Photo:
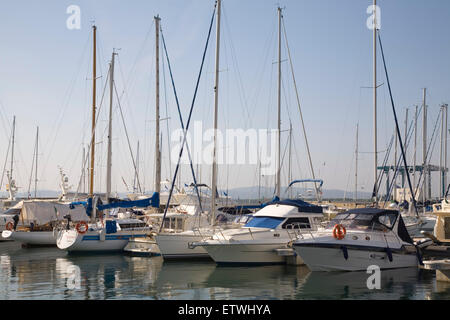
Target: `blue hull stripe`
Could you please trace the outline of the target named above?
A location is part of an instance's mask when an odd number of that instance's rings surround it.
[[[131,238],[136,238],[145,237],[147,236],[143,234],[141,235],[106,235],[105,240],[128,240]],[[93,236],[89,235],[85,236],[83,236],[82,241],[100,241],[100,236],[98,235]]]

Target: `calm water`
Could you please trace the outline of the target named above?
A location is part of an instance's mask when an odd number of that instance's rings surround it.
[[[420,272],[415,269],[405,269],[382,272],[381,290],[370,290],[366,288],[367,273],[358,273],[312,273],[305,267],[282,266],[246,267],[217,267],[213,262],[163,262],[162,258],[129,257],[118,254],[90,256],[70,256],[56,248],[23,249],[16,243],[0,243],[0,299],[377,299],[450,299],[450,284],[436,282],[434,272]],[[79,267],[81,276],[80,289],[68,289],[67,285],[69,270],[73,269]]]

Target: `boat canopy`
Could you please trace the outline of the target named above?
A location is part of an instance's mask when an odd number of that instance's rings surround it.
[[[413,243],[413,242],[407,230],[401,214],[396,210],[391,210],[375,208],[360,208],[358,209],[352,209],[342,213],[337,214],[334,219],[330,221],[328,227],[333,228],[336,224],[340,224],[349,229],[364,230],[374,230],[379,231],[387,228],[395,232],[396,230],[398,235],[404,242]],[[396,222],[398,225],[397,230],[394,229]]]
[[[256,217],[280,217],[285,218],[289,216],[294,214],[299,215],[317,215],[322,216],[322,207],[313,205],[308,203],[301,200],[291,200],[286,200],[278,201],[271,203],[260,210],[253,215]]]
[[[53,221],[59,220],[63,220],[65,215],[70,215],[73,222],[74,221],[82,221],[87,220],[87,216],[85,210],[82,208],[76,208],[72,211],[68,204],[63,204],[54,202],[44,201],[24,201],[21,211],[20,223],[24,225],[28,225],[31,223],[38,225],[43,225]]]
[[[312,204],[299,199],[283,199],[285,200],[275,201],[268,204],[276,205],[276,204],[292,206],[297,207],[299,212],[312,213],[323,213],[323,207]]]
[[[114,202],[109,204],[105,204],[97,203],[97,210],[101,211],[103,210],[115,208],[131,208],[138,207],[145,208],[150,206],[158,208],[160,204],[159,200],[159,193],[155,192],[151,198],[129,201],[130,200]],[[70,203],[70,208],[73,209],[78,205],[82,205],[85,207],[86,213],[90,218],[92,210],[92,198],[90,198],[86,201],[74,202]]]

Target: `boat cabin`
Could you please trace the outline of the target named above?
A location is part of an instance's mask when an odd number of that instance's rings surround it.
[[[433,214],[436,215],[436,222],[434,228],[434,235],[440,243],[441,242],[446,243],[450,243],[450,204],[445,198],[440,205],[433,205]]]
[[[323,218],[323,211],[322,207],[310,204],[301,200],[281,200],[268,205],[254,214],[252,219],[244,225],[244,228],[256,228],[279,229],[307,229],[305,230],[313,229],[318,226]]]
[[[387,232],[391,231],[398,235],[402,240],[409,243],[413,243],[413,242],[407,230],[401,214],[396,210],[390,210],[374,208],[360,208],[346,211],[346,212],[337,214],[334,219],[331,220],[325,229],[333,229],[338,224],[339,224],[345,227],[347,231],[352,230],[374,232]]]

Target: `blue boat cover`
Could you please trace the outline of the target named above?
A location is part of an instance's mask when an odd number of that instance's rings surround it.
[[[116,221],[110,220],[106,220],[105,222],[106,234],[110,234],[117,233],[117,225]]]
[[[104,205],[102,204],[97,204],[97,210],[101,211],[106,209],[119,208],[128,208],[139,207],[143,208],[151,206],[159,209],[160,203],[159,193],[155,192],[151,198],[144,199],[131,201],[128,200],[116,202]],[[92,212],[93,207],[92,202],[92,198],[88,198],[87,201],[83,201],[73,202],[69,204],[70,209],[74,209],[78,205],[82,205],[85,207],[87,215],[90,217]]]

